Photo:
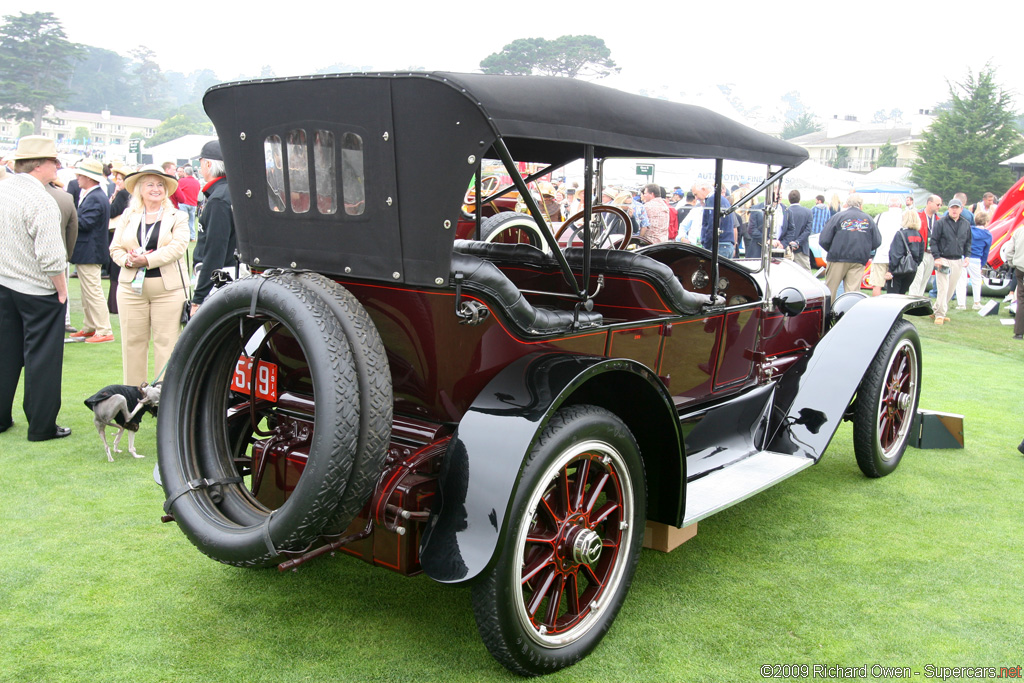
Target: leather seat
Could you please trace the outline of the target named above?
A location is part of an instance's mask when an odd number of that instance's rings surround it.
[[[556,261],[554,257],[529,244],[521,243],[493,243],[470,240],[455,240],[453,248],[456,253],[466,254],[476,256],[487,261],[531,266],[536,267],[556,267]]]
[[[652,283],[668,305],[678,312],[687,315],[698,314],[703,306],[710,303],[710,296],[692,292],[684,288],[670,267],[660,262],[633,251],[609,250],[600,249],[592,251],[591,266],[591,273],[615,274],[641,278]],[[576,247],[565,249],[564,254],[569,265],[574,268],[581,268],[583,261],[583,249]]]
[[[456,251],[452,254],[451,273],[453,278],[458,273],[463,274],[463,286],[466,291],[482,295],[487,300],[498,304],[503,314],[518,327],[529,334],[551,334],[572,332],[575,318],[573,311],[535,307],[524,297],[522,293],[497,266],[478,257]],[[581,327],[593,327],[601,324],[603,316],[599,313],[580,310],[578,319]],[[544,255],[539,250],[528,245],[499,245],[489,244],[490,247],[526,247]]]

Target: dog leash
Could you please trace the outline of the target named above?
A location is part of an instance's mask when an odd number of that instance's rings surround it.
[[[160,381],[160,379],[164,373],[169,363],[169,359],[154,379],[152,383],[150,384],[155,384]]]

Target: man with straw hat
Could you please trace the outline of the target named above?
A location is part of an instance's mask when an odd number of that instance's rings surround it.
[[[31,442],[67,437],[72,431],[55,423],[61,404],[64,308],[67,298],[66,255],[60,227],[60,210],[43,187],[57,176],[56,147],[54,141],[43,136],[23,136],[13,156],[16,173],[0,184],[0,350],[0,434],[13,426],[12,405],[22,369],[25,374],[23,408],[28,421],[27,437]]]
[[[70,338],[91,343],[106,343],[114,340],[101,277],[102,266],[109,260],[108,231],[110,206],[107,197],[100,184],[106,182],[102,165],[98,160],[85,159],[76,166],[75,171],[80,190],[78,205],[78,221],[79,233],[71,261],[76,264],[81,291],[84,320],[81,330],[72,334]]]

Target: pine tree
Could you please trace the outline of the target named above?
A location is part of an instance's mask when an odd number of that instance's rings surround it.
[[[891,139],[879,148],[879,154],[877,162],[877,167],[895,167],[897,164],[897,150],[895,146],[891,144]]]
[[[950,84],[951,103],[948,109],[940,112],[929,130],[924,135],[918,158],[912,166],[911,179],[920,186],[948,200],[955,192],[965,192],[969,199],[978,200],[986,190],[1000,195],[1013,183],[1013,177],[1008,167],[998,165],[1007,158],[1020,154],[1024,147],[1021,136],[1014,125],[1016,114],[1011,95],[996,83],[994,68],[987,67],[976,76],[969,70],[964,83]]]
[[[37,12],[29,14],[23,13],[3,17],[5,22],[0,28],[0,116],[32,121],[35,134],[41,133],[43,116],[48,106],[62,106],[70,94],[67,84],[67,76],[72,64],[81,54],[81,48],[67,40],[61,23],[51,12]]]

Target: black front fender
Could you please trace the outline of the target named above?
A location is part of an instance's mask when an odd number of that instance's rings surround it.
[[[926,315],[932,311],[927,300],[900,295],[884,295],[859,301],[842,315],[810,353],[799,361],[783,375],[776,392],[775,411],[768,450],[776,452],[809,457],[817,461],[827,448],[860,384],[863,377],[893,325],[903,314]]]
[[[508,366],[488,384],[465,414],[451,440],[440,474],[438,504],[433,507],[420,544],[420,565],[431,578],[447,584],[468,581],[487,569],[496,556],[496,551],[504,535],[510,502],[515,494],[524,461],[555,411],[568,401],[599,403],[616,385],[621,389],[614,399],[624,403],[636,400],[636,392],[646,393],[663,417],[662,425],[674,425],[677,443],[663,443],[664,453],[674,451],[675,457],[661,456],[676,477],[683,479],[681,440],[670,397],[659,379],[648,368],[634,361],[564,354],[532,354]]]

